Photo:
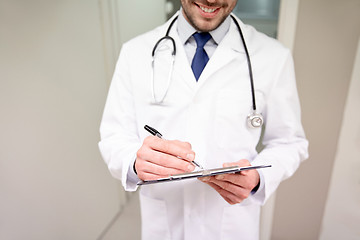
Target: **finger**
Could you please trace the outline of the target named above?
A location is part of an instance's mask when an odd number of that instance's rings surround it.
[[[246,159],[242,159],[240,160],[235,162],[231,162],[225,163],[224,162],[223,167],[238,166],[240,167],[251,166],[250,162]]]
[[[157,179],[167,177],[167,176],[156,175],[156,174],[145,172],[142,172],[138,173],[139,180],[140,179],[144,181],[157,180]]]
[[[243,176],[239,174],[223,174],[215,176],[216,179],[220,181],[226,181],[239,186],[244,186],[246,182],[246,177]]]
[[[240,198],[234,194],[230,192],[218,185],[214,181],[214,177],[204,177],[200,178],[197,178],[207,184],[213,188],[230,204],[236,204],[242,202],[243,199]]]
[[[233,201],[240,202],[245,199],[249,196],[250,192],[249,190],[240,186],[233,184],[230,182],[217,180],[216,178],[212,178],[208,181],[215,184],[225,191],[224,192],[228,198],[232,199]]]
[[[226,180],[232,181],[235,177],[235,182],[236,180],[236,176],[240,175],[245,176],[250,176],[251,178],[255,176],[255,182],[259,175],[259,174],[257,170],[255,169],[251,169],[253,170],[244,170],[237,173],[228,179]],[[250,162],[246,159],[243,159],[236,162],[224,163],[223,165],[224,167],[235,166],[244,167],[251,166]],[[249,187],[253,186],[251,182],[248,182],[249,186]],[[234,183],[239,184],[241,184],[242,183],[238,183],[234,182]]]
[[[194,151],[192,151],[190,143],[177,141],[178,140],[166,140],[151,136],[144,140],[144,144],[148,144],[148,146],[154,150],[169,154],[170,155],[181,158],[188,161],[192,161],[195,159],[195,155]]]
[[[242,202],[243,199],[238,198],[237,196],[230,192],[222,188],[216,184],[212,182],[205,182],[214,189],[220,194],[222,198],[230,204],[233,205]]]
[[[234,184],[240,187],[249,191],[250,191],[259,183],[260,179],[260,177],[257,171],[258,170],[249,170],[250,172],[249,171],[246,175],[238,174],[239,173],[231,174],[225,174],[216,176],[215,179],[221,181],[226,181],[230,183]]]
[[[138,154],[137,158],[163,167],[168,168],[181,170],[183,172],[190,172],[194,170],[195,166],[187,161],[184,160],[165,153],[152,150],[151,151],[147,151],[141,152]]]
[[[218,192],[223,199],[227,202],[232,205],[237,203],[235,202],[234,202],[229,198],[225,195],[223,195],[223,192],[224,190],[220,188],[220,187],[215,184],[210,182],[206,182],[208,185]]]
[[[181,170],[184,172],[193,171],[195,168],[195,166],[191,163],[183,159],[176,157],[175,156],[160,152],[155,152],[154,157],[152,162],[153,162],[161,166],[167,167],[168,168],[172,168]]]
[[[179,169],[169,168],[155,164],[151,162],[144,161],[144,162],[139,165],[141,166],[138,166],[138,175],[141,175],[141,173],[147,173],[156,175],[164,177],[169,177],[167,176],[183,173],[185,172]]]

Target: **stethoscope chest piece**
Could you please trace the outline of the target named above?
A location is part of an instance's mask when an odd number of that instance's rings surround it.
[[[247,118],[247,123],[249,128],[258,128],[262,127],[264,120],[263,121],[263,116],[261,114],[254,112],[253,112],[249,114]]]

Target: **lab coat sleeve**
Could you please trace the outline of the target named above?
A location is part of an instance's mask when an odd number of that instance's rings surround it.
[[[140,139],[138,135],[132,90],[131,78],[129,71],[126,50],[126,45],[124,45],[120,54],[115,70],[109,91],[105,106],[102,120],[100,128],[101,141],[99,143],[99,148],[103,158],[107,165],[109,170],[113,177],[121,180],[123,186],[126,191],[134,191],[138,188],[136,184],[139,179],[132,169],[132,167],[136,158],[136,153],[141,146]]]
[[[293,62],[290,52],[287,52],[284,62],[278,73],[268,97],[267,96],[265,111],[263,112],[266,124],[263,139],[263,144],[265,147],[254,160],[252,165],[271,164],[272,168],[267,168],[259,171],[261,178],[260,188],[252,197],[262,205],[277,188],[281,181],[286,179],[293,175],[300,163],[308,157],[308,142],[305,137],[301,122],[301,113],[299,100],[296,86]]]

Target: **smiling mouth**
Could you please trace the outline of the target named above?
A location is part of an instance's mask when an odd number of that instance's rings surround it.
[[[210,8],[203,6],[200,5],[195,3],[195,5],[197,5],[203,12],[207,13],[211,13],[215,12],[218,8]]]

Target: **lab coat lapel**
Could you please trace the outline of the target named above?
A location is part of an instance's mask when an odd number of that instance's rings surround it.
[[[234,22],[232,20],[229,31],[221,42],[218,46],[213,55],[210,59],[197,82],[192,71],[191,66],[186,55],[184,47],[178,35],[177,30],[177,22],[175,23],[170,32],[170,35],[174,38],[176,45],[177,49],[175,61],[174,66],[174,72],[173,77],[182,81],[193,91],[197,91],[213,74],[222,69],[229,63],[239,56],[246,57],[245,54],[244,47],[237,28]],[[245,25],[238,19],[237,19],[245,36],[245,40],[247,41]]]
[[[245,58],[245,53],[243,45],[238,31],[236,26],[232,20],[229,31],[224,38],[220,43],[204,69],[199,79],[198,86],[199,87],[205,83],[213,74],[222,69],[228,64],[236,58],[242,55]],[[244,29],[242,28],[242,29],[244,33]]]
[[[197,83],[194,75],[192,71],[191,66],[186,55],[184,47],[179,37],[176,28],[177,30],[177,21],[176,24],[172,27],[170,35],[174,38],[176,45],[176,56],[174,66],[174,72],[173,77],[175,78],[175,82],[179,80],[184,82],[190,89],[194,91],[197,87]]]

